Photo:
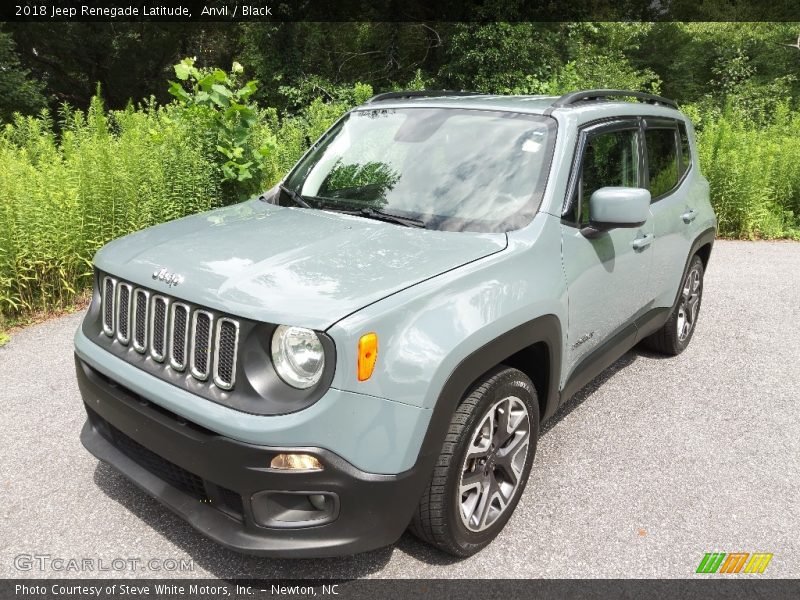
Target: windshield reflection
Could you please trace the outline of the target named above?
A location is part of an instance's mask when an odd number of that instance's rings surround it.
[[[312,207],[333,210],[370,209],[421,220],[427,228],[465,231],[497,232],[520,228],[533,219],[543,192],[555,135],[555,122],[548,117],[508,112],[437,108],[358,109],[345,116],[313,150],[304,157],[287,179],[286,186],[302,195]]]

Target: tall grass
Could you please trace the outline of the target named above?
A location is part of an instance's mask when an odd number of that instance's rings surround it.
[[[72,110],[63,115],[61,136],[56,137],[48,114],[38,118],[18,118],[0,132],[0,313],[11,318],[34,310],[54,310],[68,306],[91,281],[91,256],[107,241],[145,227],[219,205],[220,189],[216,166],[208,160],[202,132],[194,131],[163,106],[107,113],[96,98],[87,114]]]
[[[712,202],[718,217],[718,236],[748,239],[800,238],[800,113],[791,111],[785,106],[779,106],[766,124],[754,123],[747,115],[729,105],[725,110],[699,115],[698,138],[701,167],[710,184]]]

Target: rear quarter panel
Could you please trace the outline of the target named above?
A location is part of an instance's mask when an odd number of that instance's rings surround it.
[[[691,191],[690,204],[699,213],[691,229],[693,239],[710,228],[717,229],[717,219],[710,200],[710,186],[708,181],[702,173],[699,157],[699,150],[693,125],[688,117],[685,121],[688,129],[693,160],[693,168],[694,174]]]

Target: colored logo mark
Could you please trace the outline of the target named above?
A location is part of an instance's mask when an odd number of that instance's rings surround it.
[[[707,573],[734,574],[742,572],[752,574],[759,574],[763,573],[774,555],[770,553],[706,553],[697,568],[696,573]]]

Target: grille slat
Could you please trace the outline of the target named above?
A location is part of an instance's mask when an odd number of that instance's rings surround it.
[[[133,343],[134,349],[141,353],[145,352],[147,348],[147,330],[149,302],[149,292],[141,289],[137,289],[134,293],[135,302],[134,303],[134,339]]]
[[[237,368],[240,322],[222,315],[216,316],[211,312],[200,308],[195,308],[161,294],[155,294],[144,288],[139,288],[109,276],[101,278],[101,318],[103,331],[123,345],[131,344],[138,354],[147,354],[158,363],[167,362],[174,371],[184,371],[188,368],[194,378],[201,381],[211,380],[217,388],[227,391],[234,387]]]
[[[186,366],[186,358],[188,339],[189,309],[187,305],[179,303],[173,303],[172,308],[170,346],[170,365],[175,369],[182,372]]]
[[[153,359],[159,362],[163,362],[166,354],[166,336],[167,320],[168,300],[163,296],[153,296],[150,323],[150,332],[151,344],[150,353]]]
[[[232,388],[235,381],[235,367],[237,360],[237,355],[239,328],[238,323],[230,319],[224,318],[218,320],[214,361],[215,361],[214,383],[222,389],[228,389]]]
[[[103,281],[102,303],[103,325],[103,329],[107,336],[114,336],[114,306],[116,281],[110,277],[105,277]]]
[[[118,284],[117,303],[115,311],[117,327],[117,338],[122,344],[127,345],[130,340],[130,316],[131,292],[132,288],[129,284],[123,283]]]
[[[193,315],[192,347],[191,366],[192,375],[197,379],[204,380],[208,378],[210,357],[211,353],[211,337],[213,318],[211,314],[205,311],[197,310]]]

